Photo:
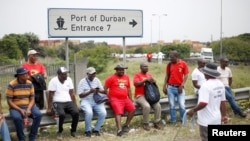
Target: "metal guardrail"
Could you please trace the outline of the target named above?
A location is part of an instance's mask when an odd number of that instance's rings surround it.
[[[249,99],[250,97],[250,87],[245,87],[247,88],[241,88],[233,89],[233,91],[235,95],[235,99],[238,100],[242,100]],[[46,110],[41,110],[43,116],[41,121],[40,126],[52,125],[56,125],[56,122],[54,118],[46,114]],[[192,107],[196,106],[197,102],[197,96],[195,95],[189,95],[185,97],[185,103],[186,109],[192,108]],[[169,105],[168,98],[163,98],[159,100],[162,108],[162,113],[168,113],[169,111]],[[14,132],[15,131],[15,127],[13,123],[13,121],[9,114],[5,114],[6,119],[10,132]],[[107,114],[106,119],[113,118],[114,118],[114,115],[111,108],[107,105],[104,106],[106,106]],[[136,107],[135,116],[140,115],[142,115],[142,111],[140,106],[136,104],[135,105]],[[65,119],[65,123],[71,123],[71,119],[70,115],[67,114]],[[81,110],[80,112],[80,116],[79,121],[84,121],[84,114]],[[93,118],[95,121],[97,118],[97,116],[95,114]],[[179,109],[178,105],[177,107],[176,105],[176,109]],[[151,113],[153,113],[153,110],[151,110]]]

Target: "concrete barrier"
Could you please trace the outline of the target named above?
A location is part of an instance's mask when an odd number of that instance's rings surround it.
[[[250,87],[245,87],[247,88],[243,88],[233,89],[234,95],[235,93],[235,99],[238,100],[242,100],[249,99],[250,97]],[[56,122],[54,118],[46,114],[46,110],[41,110],[43,116],[40,124],[41,126],[52,125],[56,125]],[[197,103],[197,97],[194,95],[189,95],[185,97],[185,103],[186,109],[194,107]],[[163,98],[159,100],[162,108],[162,112],[163,114],[167,114],[169,111],[169,105],[168,98]],[[13,123],[12,119],[9,114],[5,114],[6,119],[10,132],[14,132],[15,131],[15,127]],[[107,114],[106,119],[113,118],[114,118],[114,115],[111,108],[110,109],[109,105],[104,105],[106,106]],[[140,106],[136,104],[135,103],[136,109],[135,116],[142,115],[142,110]],[[71,123],[71,119],[70,115],[67,114],[65,119],[65,123]],[[84,115],[83,111],[80,111],[80,116],[79,121],[84,121]],[[97,117],[98,116],[94,115],[93,120],[97,119]],[[176,103],[176,109],[179,109],[178,105]],[[152,109],[151,114],[153,111]]]

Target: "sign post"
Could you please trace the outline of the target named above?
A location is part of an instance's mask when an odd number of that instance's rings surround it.
[[[143,14],[141,10],[137,10],[105,9],[81,9],[59,8],[48,8],[48,36],[51,38],[62,38],[67,37],[71,38],[94,37],[142,37],[143,33]]]
[[[112,38],[117,37],[123,37],[123,53],[124,57],[123,60],[124,66],[126,61],[125,37],[143,37],[143,12],[140,10],[118,9],[86,9],[64,8],[48,8],[48,38],[66,38],[66,45],[69,38],[95,38],[108,37]],[[66,66],[69,67],[68,54],[68,46],[66,46]]]

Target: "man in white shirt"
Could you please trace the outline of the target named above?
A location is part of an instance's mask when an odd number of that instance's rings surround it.
[[[203,59],[199,59],[197,62],[198,67],[193,70],[191,75],[192,83],[194,87],[195,94],[198,96],[198,91],[203,83],[206,81],[204,74],[201,72],[201,69],[204,68],[204,67],[206,63],[207,62]]]
[[[200,134],[202,141],[208,141],[208,125],[218,125],[223,123],[221,122],[225,123],[229,120],[226,116],[226,99],[224,86],[222,82],[219,80],[215,78],[221,74],[217,71],[217,67],[215,64],[209,63],[202,69],[202,70],[207,80],[201,86],[199,90],[199,93],[198,104],[193,108],[187,112],[187,115],[192,116],[196,111],[197,113],[197,117],[198,117],[197,121],[199,125],[200,133]]]
[[[66,75],[70,72],[64,67],[60,67],[57,72],[58,75],[50,80],[48,87],[49,95],[48,106],[47,113],[48,115],[52,115],[52,111],[50,110],[54,109],[55,115],[59,117],[58,129],[57,133],[57,137],[58,141],[63,139],[62,135],[64,119],[65,119],[66,113],[70,114],[72,118],[71,131],[71,135],[72,137],[76,137],[76,131],[78,123],[79,117],[79,111],[77,107],[76,101],[74,93],[72,79]]]
[[[224,57],[220,59],[220,66],[218,66],[217,70],[222,74],[217,78],[225,85],[226,97],[226,98],[230,105],[233,110],[233,111],[235,115],[239,115],[240,117],[245,118],[246,116],[246,114],[242,112],[242,111],[235,100],[234,96],[233,96],[231,88],[232,82],[232,74],[231,70],[228,66],[228,59]]]

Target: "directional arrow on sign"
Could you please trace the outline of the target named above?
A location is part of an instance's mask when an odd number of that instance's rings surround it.
[[[130,26],[131,24],[132,26],[133,27],[138,24],[137,23],[133,18],[132,22],[129,22]]]

